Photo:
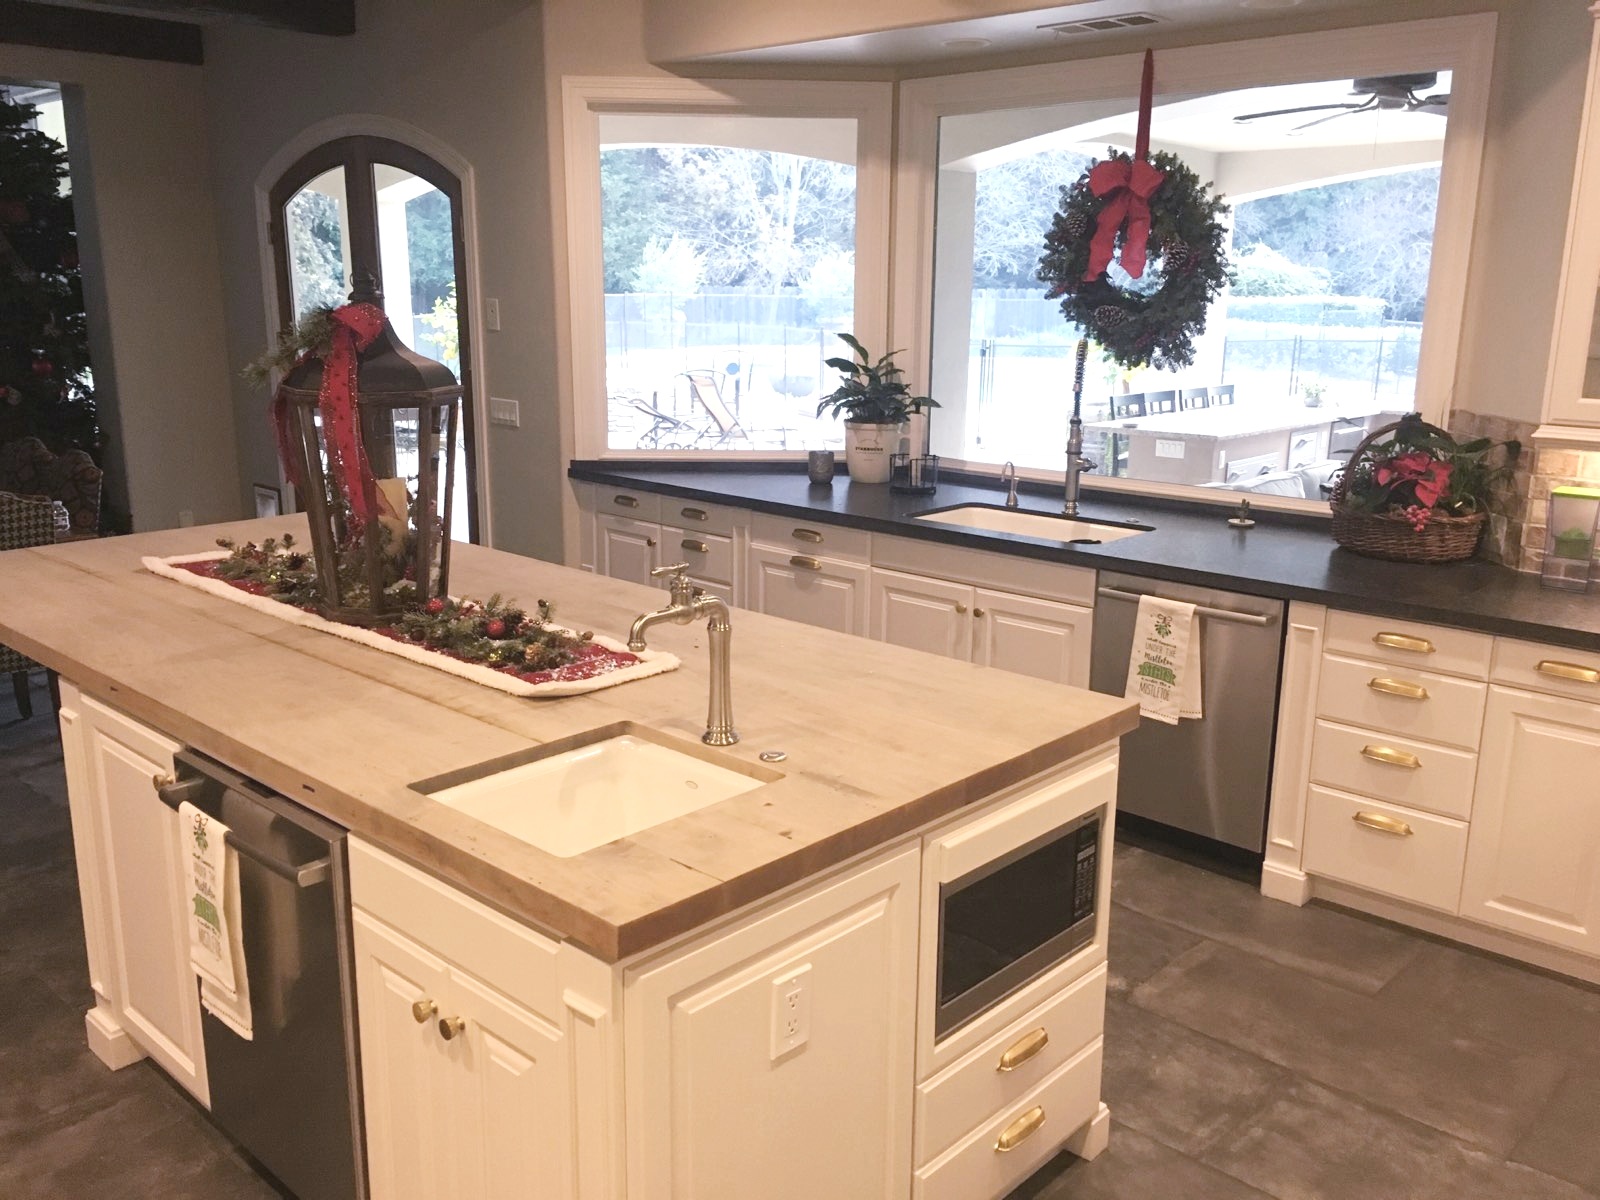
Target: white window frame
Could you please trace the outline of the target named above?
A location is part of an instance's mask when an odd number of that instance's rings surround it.
[[[1487,13],[1160,50],[1155,61],[1157,94],[1190,94],[1323,80],[1334,74],[1355,77],[1441,70],[1453,72],[1417,380],[1416,405],[1426,420],[1443,426],[1448,418],[1463,327],[1470,253],[1476,215],[1495,45],[1496,15]],[[930,385],[934,270],[933,258],[939,122],[943,117],[1133,95],[1142,65],[1142,53],[918,79],[900,85],[891,329],[893,345],[909,347],[905,371],[915,390],[926,393]],[[1085,478],[1095,488],[1219,501],[1215,489],[1092,475]],[[1259,507],[1327,510],[1323,503],[1251,495]],[[984,470],[998,464],[946,458],[946,465]],[[1058,479],[1058,471],[1023,470],[1023,478]]]
[[[732,80],[701,81],[661,78],[569,77],[563,79],[563,119],[569,339],[569,372],[575,456],[590,459],[699,459],[719,462],[802,458],[805,450],[781,451],[611,449],[608,445],[599,116],[605,113],[649,114],[698,113],[766,117],[850,118],[857,121],[854,331],[868,346],[885,346],[888,306],[894,88],[888,83],[830,83],[806,81]]]

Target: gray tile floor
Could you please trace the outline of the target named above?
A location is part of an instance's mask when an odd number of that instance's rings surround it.
[[[1104,1093],[1113,1115],[1111,1146],[1092,1164],[1061,1156],[1013,1194],[1012,1200],[1561,1200],[1600,1197],[1600,993],[1345,913],[1315,907],[1299,910],[1264,900],[1249,886],[1133,847],[1120,847],[1116,860]],[[0,994],[0,1196],[7,1200],[273,1200],[280,1195],[193,1104],[148,1063],[108,1073],[84,1047],[82,1013],[90,1002],[58,744],[42,684],[34,721],[18,722],[6,687],[0,697]]]

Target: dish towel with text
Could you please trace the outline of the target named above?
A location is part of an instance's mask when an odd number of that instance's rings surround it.
[[[242,935],[240,890],[237,852],[227,848],[228,827],[186,801],[178,809],[179,837],[188,901],[185,907],[191,966],[200,981],[202,1007],[245,1040],[253,1040],[253,1023]]]
[[[1182,718],[1199,719],[1203,717],[1200,626],[1194,605],[1142,594],[1136,616],[1125,691],[1126,698],[1139,700],[1141,716],[1174,725]]]

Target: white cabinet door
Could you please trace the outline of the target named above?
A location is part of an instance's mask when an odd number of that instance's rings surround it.
[[[967,585],[874,567],[870,582],[871,637],[897,645],[967,661],[972,655],[974,589]]]
[[[84,882],[86,916],[102,926],[87,939],[106,956],[95,970],[101,1008],[148,1054],[203,1103],[209,1104],[196,978],[189,965],[185,920],[185,893],[176,814],[156,794],[154,777],[171,775],[177,744],[130,718],[73,691],[63,695],[64,749],[82,758],[68,769],[69,786],[84,793],[71,797],[75,827],[82,816],[92,828],[87,837],[94,847],[93,880]]]
[[[975,631],[973,661],[979,664],[1083,688],[1088,688],[1093,609],[984,589],[977,589],[975,596]]]
[[[436,1023],[449,1001],[448,972],[442,960],[359,908],[353,910],[361,1063],[371,1200],[456,1200],[452,1156],[458,1152],[447,1129],[452,1103],[447,1043],[440,1037]]]
[[[845,877],[626,977],[628,1177],[629,1200],[715,1200],[750,1197],[773,1200],[905,1200],[910,1189],[919,850],[914,846],[890,854]],[[797,1046],[781,1043],[784,999],[798,990],[805,1036]]]
[[[761,546],[751,546],[746,600],[758,612],[860,636],[867,634],[867,596],[870,570],[867,566]]]
[[[660,563],[659,548],[660,528],[657,523],[601,512],[596,517],[595,571],[602,575],[648,585],[653,584],[650,571]]]
[[[1590,954],[1600,953],[1600,770],[1600,706],[1585,701],[1550,697],[1493,685],[1488,701],[1468,845],[1460,915]]]
[[[562,1031],[471,976],[452,967],[450,1002],[464,1024],[462,1033],[447,1044],[446,1057],[452,1069],[450,1087],[442,1094],[454,1097],[448,1117],[454,1128],[450,1146],[458,1195],[462,1200],[498,1200],[515,1197],[570,1200],[575,1196],[569,1069]]]

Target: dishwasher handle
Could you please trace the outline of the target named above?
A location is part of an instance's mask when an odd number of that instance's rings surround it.
[[[1195,613],[1208,619],[1260,627],[1272,626],[1276,618],[1270,614],[1242,612],[1196,605]],[[1152,593],[1138,593],[1101,585],[1097,590],[1099,597],[1137,602],[1147,595],[1173,603],[1178,603]]]
[[[332,858],[326,856],[303,864],[288,864],[242,840],[230,830],[225,839],[227,845],[242,856],[302,889],[326,882],[331,877]],[[203,775],[179,779],[166,775],[156,774],[152,781],[158,796],[166,805],[176,811],[182,802],[194,803],[209,781]]]

